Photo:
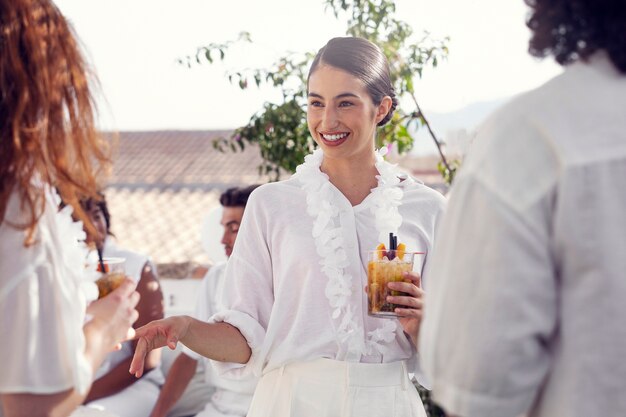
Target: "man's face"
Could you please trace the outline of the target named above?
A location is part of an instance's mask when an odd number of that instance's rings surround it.
[[[230,257],[237,235],[244,211],[244,207],[223,207],[223,212],[221,221],[224,231],[221,242],[224,246],[226,256]]]

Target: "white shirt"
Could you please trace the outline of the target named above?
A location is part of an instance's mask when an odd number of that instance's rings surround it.
[[[212,406],[230,414],[246,415],[257,383],[258,379],[252,376],[234,379],[218,375],[214,370],[209,360],[183,345],[183,353],[196,360],[202,360],[205,372],[205,382],[217,388],[211,397]],[[221,263],[211,267],[203,279],[198,294],[194,315],[196,319],[205,321],[223,308],[221,297],[224,288],[226,263]]]
[[[28,393],[43,394],[54,393],[73,388],[83,392],[88,388],[92,377],[91,367],[84,356],[85,342],[82,330],[84,322],[87,299],[84,290],[88,290],[90,298],[98,295],[95,283],[83,282],[87,249],[77,241],[85,238],[81,223],[72,221],[70,206],[58,211],[59,198],[46,186],[46,206],[37,226],[36,243],[28,247],[24,247],[25,232],[9,226],[7,222],[24,223],[28,218],[21,209],[17,193],[13,192],[7,207],[5,219],[0,226],[0,339],[0,356],[3,360],[0,373],[0,393]]]
[[[448,210],[442,225],[430,273],[430,282],[420,340],[424,368],[432,379],[435,398],[451,413],[466,417],[515,416],[527,411],[535,417],[626,416],[626,324],[626,81],[601,53],[588,65],[579,62],[537,90],[525,94],[495,114],[480,131],[451,192]]]
[[[376,217],[374,211],[393,200],[395,191],[400,190],[399,211],[401,224],[396,233],[409,250],[430,252],[437,222],[443,210],[445,199],[441,194],[408,177],[396,187],[378,186],[360,205],[354,206],[313,166],[285,181],[263,185],[251,194],[226,272],[225,300],[228,310],[216,314],[212,320],[228,322],[238,328],[246,338],[253,354],[246,365],[218,364],[221,371],[243,372],[252,371],[258,375],[292,362],[326,358],[358,362],[391,362],[415,358],[415,350],[396,319],[383,319],[367,316],[366,283],[367,251],[372,250],[380,243],[379,235],[391,230],[378,231],[376,219],[383,223],[394,215]],[[343,274],[336,277],[338,287],[328,287],[329,279],[324,268],[335,264],[343,265]],[[320,195],[314,195],[304,189],[303,182],[319,182]],[[354,332],[347,341],[341,341],[342,324]],[[383,353],[375,348],[363,354],[363,346],[378,346]],[[311,215],[314,206],[321,210],[317,218]],[[314,223],[321,237],[313,238]],[[327,239],[326,244],[318,246],[317,239]],[[394,170],[384,175],[397,179]],[[383,168],[388,171],[389,164],[384,163]]]

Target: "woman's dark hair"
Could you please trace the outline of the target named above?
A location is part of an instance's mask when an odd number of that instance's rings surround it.
[[[245,207],[247,203],[249,197],[253,190],[257,188],[261,184],[256,184],[245,187],[236,187],[230,188],[221,194],[219,200],[220,204],[224,207]]]
[[[622,0],[525,0],[532,10],[526,23],[533,33],[529,46],[529,53],[540,58],[552,54],[559,64],[566,64],[579,60],[585,60],[598,50],[605,50],[615,67],[622,73],[626,73],[626,2]]]
[[[80,204],[87,214],[95,207],[98,207],[102,213],[106,224],[107,234],[113,235],[110,230],[111,228],[111,218],[106,199],[105,194],[101,192],[97,192],[98,198],[89,198],[81,200]]]
[[[375,105],[379,105],[385,96],[391,97],[392,105],[387,115],[377,125],[382,126],[390,120],[398,103],[390,77],[389,64],[383,52],[374,44],[366,39],[354,37],[338,37],[332,39],[317,53],[309,70],[309,77],[320,65],[325,64],[346,71],[361,80],[365,85],[369,95]]]

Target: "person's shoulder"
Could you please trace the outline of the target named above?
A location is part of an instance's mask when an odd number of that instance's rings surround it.
[[[585,118],[572,118],[572,115],[593,111],[591,107],[604,106],[611,107],[613,101],[626,102],[623,94],[615,94],[615,90],[626,91],[626,76],[618,73],[601,51],[590,58],[589,62],[576,62],[565,67],[562,72],[535,88],[514,97],[490,115],[482,126],[496,127],[501,126],[508,127],[512,124],[522,125],[526,128],[536,128],[543,129],[546,125],[550,126],[562,119],[573,125],[580,123],[585,123]]]
[[[106,257],[107,256],[132,257],[134,259],[144,258],[147,260],[148,256],[140,252],[133,250],[128,249],[119,245],[113,236],[108,236],[105,242],[103,251]]]
[[[0,280],[20,274],[23,269],[32,269],[36,260],[45,256],[46,249],[42,243],[42,236],[50,235],[47,230],[49,227],[49,216],[41,216],[34,231],[32,239],[33,243],[26,247],[27,231],[18,225],[27,224],[28,218],[20,207],[20,202],[16,192],[13,192],[8,200],[5,212],[5,216],[0,225],[0,258],[4,260],[10,259],[10,262],[0,262]]]
[[[571,128],[561,122],[566,114],[573,116],[577,114],[569,104],[571,100],[563,98],[570,94],[564,86],[569,84],[567,74],[561,74],[536,89],[518,95],[492,113],[477,129],[476,134],[459,171],[455,178],[452,191],[462,184],[478,184],[491,195],[499,199],[512,207],[526,207],[548,192],[556,184],[563,156],[559,144],[563,136],[572,137],[568,132]]]
[[[297,193],[300,188],[299,183],[292,176],[288,179],[264,184],[258,187],[252,192],[248,201],[248,204],[258,205],[261,204],[265,206],[277,202],[279,202],[285,199],[290,199],[294,193]]]
[[[23,207],[17,190],[13,190],[7,202],[4,219],[0,225],[0,259],[10,259],[10,262],[0,262],[0,287],[6,278],[10,281],[17,282],[24,276],[32,273],[42,265],[48,264],[47,269],[57,270],[53,265],[59,258],[66,248],[67,239],[59,240],[58,220],[56,216],[61,216],[56,207],[58,202],[51,193],[45,192],[45,205],[35,227],[30,244],[26,245],[28,233],[25,227],[30,221],[30,217]],[[68,217],[64,225],[69,225],[73,222],[66,211],[63,215]],[[70,225],[70,231],[74,230]]]
[[[421,181],[411,176],[407,175],[405,180],[401,183],[404,193],[404,198],[405,202],[413,203],[426,204],[432,205],[435,208],[442,210],[445,208],[447,201],[446,197],[438,191],[426,185]]]
[[[290,178],[278,181],[273,182],[269,182],[261,185],[254,190],[251,195],[267,194],[280,193],[284,191],[298,186],[298,184],[294,177],[290,177]]]
[[[211,266],[210,268],[205,275],[203,279],[210,279],[213,277],[218,276],[224,273],[227,265],[227,262],[220,262]]]
[[[105,241],[103,252],[106,257],[119,257],[125,259],[125,265],[128,275],[139,281],[141,278],[147,264],[151,269],[152,273],[156,276],[156,271],[151,264],[149,256],[145,254],[119,246],[113,238],[109,236]]]
[[[211,266],[202,279],[201,283],[201,287],[205,289],[214,288],[218,281],[224,277],[225,269],[226,271],[227,262],[220,262]],[[201,294],[207,291],[201,290]]]

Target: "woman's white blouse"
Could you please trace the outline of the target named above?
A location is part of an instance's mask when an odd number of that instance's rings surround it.
[[[58,212],[59,199],[50,189],[46,189],[46,206],[37,226],[36,243],[28,247],[24,247],[25,232],[12,227],[8,223],[25,223],[26,217],[15,192],[9,199],[5,219],[0,226],[0,339],[0,356],[3,360],[0,373],[0,393],[52,393],[74,388],[82,392],[88,388],[92,378],[91,367],[84,356],[85,342],[82,330],[85,319],[87,298],[98,294],[94,283],[84,281],[86,248],[78,242],[85,239],[82,224],[73,222],[69,206]]]
[[[379,363],[415,359],[415,349],[395,319],[370,318],[367,313],[366,283],[367,253],[381,243],[376,225],[375,206],[377,193],[373,192],[359,205],[353,207],[340,191],[325,180],[328,197],[337,210],[334,226],[340,231],[347,256],[343,275],[352,277],[348,282],[348,303],[355,308],[353,318],[360,332],[355,338],[363,341],[376,336],[389,327],[394,330],[389,341],[381,340],[381,349],[363,350],[364,342],[358,350],[338,337],[338,323],[343,322],[332,315],[337,311],[330,304],[327,286],[329,279],[325,274],[312,232],[316,219],[309,214],[306,191],[302,187],[303,181],[296,175],[288,180],[264,185],[253,192],[249,199],[235,245],[226,270],[225,291],[225,304],[228,309],[213,316],[212,322],[227,322],[238,328],[246,338],[253,354],[246,365],[227,363],[214,363],[220,372],[248,373],[253,372],[258,375],[291,362],[327,358],[346,361]],[[407,176],[398,186],[403,191],[398,210],[403,220],[397,232],[399,241],[404,242],[411,251],[431,251],[436,227],[445,205],[445,198],[440,194]],[[412,370],[417,371],[418,364],[411,361]]]

